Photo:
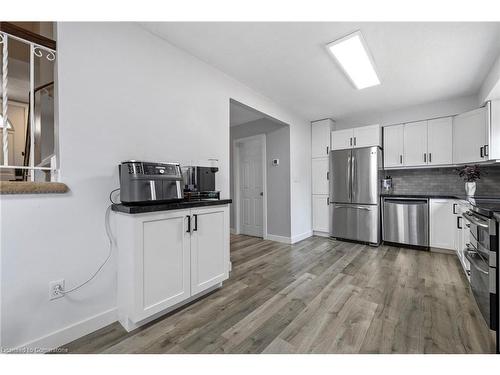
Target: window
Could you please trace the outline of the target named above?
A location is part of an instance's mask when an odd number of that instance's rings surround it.
[[[58,165],[54,107],[56,44],[54,38],[54,22],[24,22],[16,23],[0,22],[0,38],[1,66],[0,75],[1,79],[0,92],[0,142],[1,146],[0,165],[0,181],[55,181]]]

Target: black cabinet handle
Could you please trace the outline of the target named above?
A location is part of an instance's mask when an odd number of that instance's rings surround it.
[[[461,221],[459,220],[463,218],[459,216],[458,218],[457,216],[457,228],[459,229],[463,229],[463,227],[461,225]]]
[[[329,172],[327,172],[327,180],[329,180]]]
[[[190,233],[191,231],[191,216],[188,215],[186,216],[188,220],[188,228],[186,232],[186,233]]]
[[[400,164],[403,164],[403,157],[404,156],[400,155]]]
[[[484,154],[483,156],[484,153],[483,148],[484,150],[484,146],[482,147],[480,147],[480,157],[483,158]]]
[[[356,137],[354,137],[354,146],[356,146]]]
[[[453,214],[457,214],[456,209],[457,204],[455,202],[453,205]]]
[[[431,158],[432,154],[430,152],[429,154],[429,163],[433,162],[432,161],[432,156]]]
[[[197,219],[198,215],[197,214],[193,214],[194,220],[194,227],[193,231],[197,231],[198,229]]]
[[[424,162],[428,161],[426,159],[426,153],[424,153]]]
[[[328,156],[329,150],[329,146],[327,146],[326,149],[326,153]]]
[[[350,145],[351,147],[353,143],[352,140],[352,136],[350,139]]]
[[[485,158],[487,156],[489,156],[488,147],[488,145],[484,145],[484,154]]]
[[[329,197],[327,197],[327,205],[331,204],[330,203]]]

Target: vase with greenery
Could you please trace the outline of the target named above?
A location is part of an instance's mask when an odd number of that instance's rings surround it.
[[[461,168],[457,169],[459,176],[464,180],[465,184],[465,190],[467,196],[474,196],[476,189],[476,180],[480,179],[481,173],[480,168],[478,164],[470,166],[467,165]]]

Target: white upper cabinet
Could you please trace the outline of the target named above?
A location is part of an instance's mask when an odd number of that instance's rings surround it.
[[[394,126],[390,126],[384,127],[383,131],[384,137],[383,149],[384,161],[384,165],[386,168],[391,167],[399,167],[403,166],[403,161],[404,149],[403,145],[404,137],[404,125],[396,125]]]
[[[490,112],[490,129],[489,150],[487,150],[488,158],[490,160],[500,160],[500,99],[492,100],[488,105]]]
[[[443,165],[452,164],[453,150],[452,146],[453,144],[453,124],[452,117],[447,117],[443,118],[435,119],[427,121],[427,129],[428,135],[427,140],[428,154],[427,161],[429,165]]]
[[[367,147],[374,146],[381,146],[381,129],[379,125],[372,125],[368,126],[354,128],[334,131],[333,130],[331,143],[332,145],[332,150]]]
[[[488,111],[486,107],[477,109],[455,116],[453,120],[453,163],[455,164],[479,162],[488,160],[489,149],[488,144]]]
[[[312,131],[311,129],[311,146],[312,158],[328,157],[328,153],[330,149],[330,133],[334,122],[330,119],[319,120],[311,124]]]
[[[372,125],[370,126],[359,127],[353,129],[353,147],[364,147],[377,146],[381,146],[381,127],[378,125]]]
[[[312,194],[322,194],[327,195],[329,192],[329,183],[328,179],[329,167],[329,158],[318,159],[312,159]]]
[[[427,164],[427,121],[421,121],[410,123],[404,125],[404,166],[421,166]]]
[[[353,129],[343,129],[345,130],[341,130],[333,131],[331,137],[332,135],[332,141],[331,139],[332,146],[332,150],[336,150],[352,148],[353,146]]]

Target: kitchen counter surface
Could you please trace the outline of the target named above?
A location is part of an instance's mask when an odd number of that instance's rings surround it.
[[[130,214],[137,214],[164,211],[192,208],[210,206],[223,205],[227,204],[232,203],[232,199],[223,199],[219,200],[212,200],[190,201],[185,201],[166,203],[154,204],[140,205],[136,205],[112,204],[112,210],[118,212]]]
[[[432,199],[430,198],[439,199],[455,199],[459,200],[470,201],[474,199],[500,199],[500,196],[479,196],[469,197],[465,195],[443,194],[439,193],[435,193],[421,194],[423,193],[416,194],[412,194],[406,193],[402,194],[394,193],[383,193],[379,195],[382,197],[386,197],[415,198],[427,198]]]

